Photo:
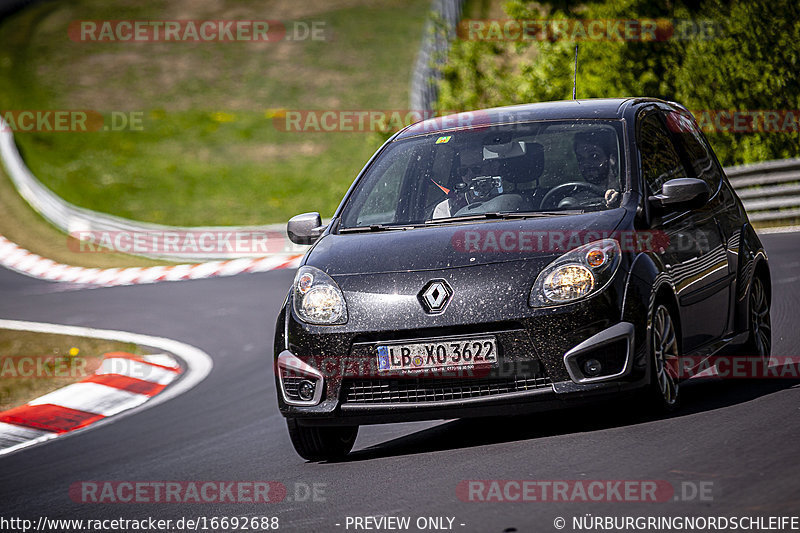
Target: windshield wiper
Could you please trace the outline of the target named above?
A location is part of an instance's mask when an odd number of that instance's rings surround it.
[[[418,226],[398,225],[370,224],[371,225],[344,228],[340,228],[337,232],[342,233],[372,232],[380,231],[399,230],[406,230],[413,229]]]
[[[408,230],[433,225],[454,222],[459,222],[475,220],[498,219],[518,219],[583,214],[584,210],[565,210],[561,211],[541,211],[519,212],[494,212],[478,213],[435,219],[426,221],[422,224],[400,225],[371,224],[366,226],[358,226],[338,229],[338,233],[348,233],[371,232],[398,230]]]
[[[573,209],[572,210],[546,211],[511,212],[490,213],[493,215],[497,215],[497,218],[528,218],[543,217],[569,215],[583,214],[586,212],[581,209]]]
[[[424,224],[436,224],[474,220],[497,219],[518,219],[580,214],[585,212],[582,210],[567,210],[563,211],[548,211],[526,212],[490,212],[456,216],[428,220]]]

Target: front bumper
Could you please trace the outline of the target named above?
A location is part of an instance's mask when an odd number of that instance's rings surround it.
[[[551,364],[544,364],[527,329],[493,329],[493,333],[503,349],[498,367],[485,375],[388,378],[378,376],[373,365],[376,341],[353,343],[348,358],[328,358],[327,364],[324,358],[301,357],[285,349],[278,355],[276,367],[279,406],[283,416],[295,418],[309,425],[357,425],[420,420],[521,414],[563,408],[641,387],[646,383],[646,373],[636,371],[637,347],[632,323],[620,322],[588,334],[582,329],[583,340],[575,343],[573,335],[566,338],[573,345],[561,351],[556,372],[549,371],[554,358],[546,358]],[[581,364],[587,357],[602,360],[606,369],[602,376],[584,376]],[[302,378],[315,383],[313,400],[297,398],[296,385]],[[414,336],[416,342],[427,336]]]

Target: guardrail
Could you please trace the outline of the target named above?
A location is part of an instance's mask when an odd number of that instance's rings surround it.
[[[151,258],[183,262],[190,261],[202,262],[233,259],[258,255],[289,256],[305,252],[309,247],[296,245],[289,241],[285,223],[260,226],[214,226],[194,227],[170,226],[136,221],[75,206],[58,196],[38,180],[27,167],[17,148],[11,128],[0,118],[0,159],[17,191],[30,206],[54,226],[68,235],[82,232],[136,235],[149,235],[163,233],[187,233],[232,234],[243,241],[239,247],[246,250],[255,249],[275,250],[268,253],[261,253],[214,250],[200,253],[176,253],[156,251],[132,254]],[[257,240],[258,245],[263,247],[248,246],[246,239]]]
[[[747,165],[726,168],[725,171],[732,185],[743,202],[751,222],[780,222],[800,218],[800,158],[770,161]]]
[[[422,40],[412,74],[410,86],[410,110],[433,110],[438,98],[438,81],[440,77],[439,66],[447,61],[447,54],[451,40],[456,36],[456,28],[461,18],[463,0],[432,0],[432,12],[425,24]]]

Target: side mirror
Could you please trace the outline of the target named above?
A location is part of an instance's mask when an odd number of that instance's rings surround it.
[[[312,212],[297,215],[291,218],[287,225],[287,233],[289,238],[293,243],[306,245],[315,243],[326,227],[322,226],[321,215],[317,212]]]
[[[657,207],[665,208],[674,207],[692,207],[701,205],[708,200],[710,193],[708,186],[705,181],[694,178],[677,178],[668,181],[663,184],[661,194],[648,197],[649,201]]]

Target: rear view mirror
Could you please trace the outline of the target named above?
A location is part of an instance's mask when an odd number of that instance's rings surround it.
[[[649,201],[657,207],[692,207],[701,205],[708,200],[710,193],[708,186],[705,181],[694,178],[677,178],[668,181],[663,184],[661,194],[650,196]]]
[[[296,244],[313,244],[320,236],[326,227],[322,225],[321,217],[318,212],[312,212],[297,215],[291,218],[287,225],[287,233],[290,240]]]

